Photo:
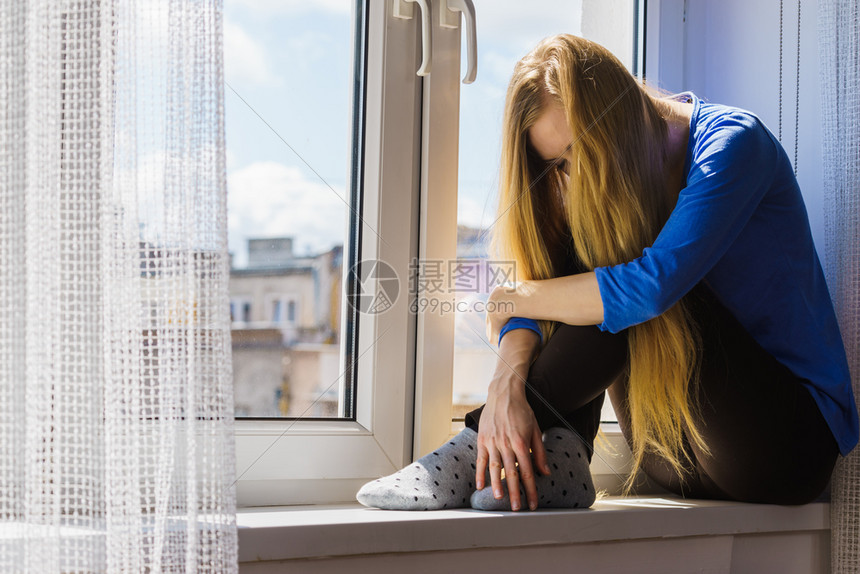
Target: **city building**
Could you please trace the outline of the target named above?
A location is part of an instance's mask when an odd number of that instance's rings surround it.
[[[248,266],[241,268],[231,268],[229,285],[233,359],[235,410],[238,417],[275,417],[280,416],[325,417],[336,416],[341,372],[339,346],[342,270],[342,247],[338,246],[317,255],[296,257],[293,253],[293,240],[289,237],[248,240]]]

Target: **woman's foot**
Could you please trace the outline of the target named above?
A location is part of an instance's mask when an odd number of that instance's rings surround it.
[[[538,496],[538,508],[588,508],[593,504],[596,495],[589,467],[589,463],[585,443],[573,432],[563,427],[556,427],[547,430],[542,437],[551,474],[547,476],[538,474],[535,480]],[[488,486],[471,494],[471,507],[478,510],[512,510],[506,484],[503,479],[505,496],[499,500],[494,498],[492,489]],[[520,484],[521,500],[526,501],[525,491]]]
[[[469,507],[471,494],[475,491],[475,466],[477,455],[477,433],[470,428],[466,428],[455,437],[437,449],[408,466],[393,474],[365,484],[356,495],[357,501],[366,506],[394,510],[434,510]]]

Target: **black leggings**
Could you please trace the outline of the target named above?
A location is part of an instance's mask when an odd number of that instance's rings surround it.
[[[802,504],[815,500],[827,486],[838,454],[837,444],[809,391],[796,376],[764,350],[702,284],[691,293],[691,309],[698,324],[702,339],[698,393],[701,420],[695,421],[711,453],[708,457],[686,439],[683,445],[692,462],[683,481],[660,456],[646,453],[641,469],[659,485],[676,494],[692,498],[709,498],[780,504]],[[598,429],[604,390],[608,390],[623,434],[630,445],[630,421],[627,409],[627,342],[625,334],[604,333],[594,326],[585,327],[560,325],[529,370],[527,397],[542,431],[555,426],[571,426],[592,446]],[[477,431],[482,407],[466,415],[466,425]],[[536,393],[552,406],[564,420],[560,420]]]

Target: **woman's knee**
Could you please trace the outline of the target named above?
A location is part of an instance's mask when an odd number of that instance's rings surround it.
[[[536,378],[545,381],[565,380],[574,378],[578,381],[608,387],[627,366],[627,340],[625,335],[601,332],[596,326],[575,326],[560,324],[531,367],[530,374]]]

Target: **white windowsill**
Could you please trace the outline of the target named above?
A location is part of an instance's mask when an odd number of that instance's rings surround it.
[[[654,496],[634,498],[608,497],[587,510],[544,510],[537,512],[482,512],[469,509],[426,512],[403,512],[368,509],[356,504],[341,505],[246,508],[238,511],[240,563],[378,554],[478,549],[509,549],[515,547],[580,544],[674,538],[709,537],[809,532],[829,530],[829,503],[817,503],[796,507],[690,500]]]

